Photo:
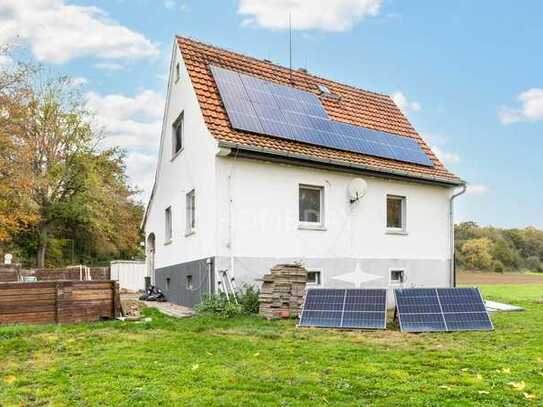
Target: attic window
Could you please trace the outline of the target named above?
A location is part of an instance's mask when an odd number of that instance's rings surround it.
[[[325,85],[321,84],[317,84],[317,86],[322,95],[329,95],[333,94],[331,92]]]

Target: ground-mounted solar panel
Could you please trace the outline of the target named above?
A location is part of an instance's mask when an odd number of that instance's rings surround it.
[[[210,66],[211,70],[216,82],[230,121],[232,128],[325,147],[427,166],[433,166],[432,162],[415,139],[407,137],[335,121],[330,119],[316,95],[294,88],[215,66]]]
[[[409,332],[452,331],[469,330],[492,330],[493,326],[485,307],[481,294],[477,288],[408,288],[395,290],[396,308],[401,331]]]
[[[311,288],[307,290],[299,325],[306,327],[340,328],[349,329],[386,329],[386,289],[335,289]]]
[[[475,288],[443,288],[437,290],[448,331],[467,330],[492,330],[493,326],[479,289]]]

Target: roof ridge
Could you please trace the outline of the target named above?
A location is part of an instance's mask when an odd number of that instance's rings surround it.
[[[213,49],[238,55],[238,56],[252,60],[263,64],[272,65],[283,70],[290,71],[290,68],[274,62],[270,60],[265,60],[241,53],[241,52],[201,41],[197,39],[187,36],[181,36],[176,34],[175,37],[178,40],[187,40],[200,45],[209,47]],[[320,80],[334,83],[340,86],[344,86],[350,88],[355,91],[367,93],[386,98],[392,99],[391,95],[375,91],[364,89],[351,84],[340,82],[317,75],[313,74],[308,71],[306,72],[302,72],[297,69],[292,69],[292,73],[299,75],[311,77]]]

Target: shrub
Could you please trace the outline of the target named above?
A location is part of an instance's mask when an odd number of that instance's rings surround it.
[[[493,265],[493,268],[494,272],[498,273],[503,274],[505,270],[504,264],[501,262],[502,261],[496,260]]]
[[[531,271],[538,272],[543,272],[543,266],[539,257],[537,256],[531,256],[525,259],[525,267]]]
[[[251,285],[244,284],[238,294],[238,300],[241,306],[244,313],[255,313],[255,314],[259,312],[259,302],[260,290]]]
[[[233,301],[229,301],[224,293],[219,293],[213,294],[204,297],[203,301],[195,307],[196,311],[200,313],[205,314],[216,315],[224,318],[228,318],[233,317],[242,313],[242,309],[241,305],[237,304]]]
[[[241,314],[258,313],[259,307],[259,297],[260,291],[252,286],[244,284],[237,294],[238,304],[231,297],[230,301],[223,292],[205,296],[202,302],[195,307],[199,313],[219,316],[225,318],[230,318]]]

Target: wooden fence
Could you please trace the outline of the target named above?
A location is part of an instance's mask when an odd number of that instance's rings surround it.
[[[77,281],[92,280],[111,280],[111,275],[109,267],[92,267],[87,269],[83,267],[58,268],[54,269],[23,269],[18,265],[0,265],[0,283],[7,282],[13,282],[22,281],[24,277],[35,277],[39,281],[46,281],[69,280]]]
[[[21,267],[17,264],[0,264],[0,283],[7,282],[12,282],[19,281],[19,275]]]
[[[114,318],[120,314],[120,300],[118,283],[111,281],[56,281],[54,282],[17,283],[0,283],[0,324],[27,323],[59,323],[88,322],[108,318]]]

